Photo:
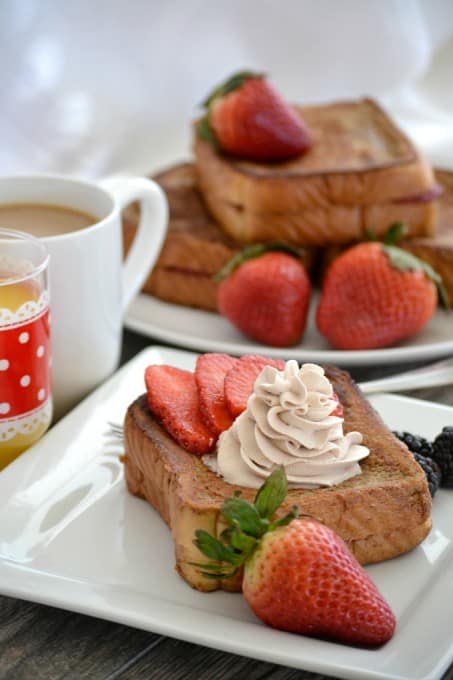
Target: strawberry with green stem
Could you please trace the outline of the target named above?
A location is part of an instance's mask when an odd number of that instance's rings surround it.
[[[196,564],[207,578],[228,578],[244,567],[242,587],[244,597],[256,615],[268,625],[282,630],[354,644],[374,646],[383,644],[392,637],[396,624],[393,612],[368,575],[348,549],[342,539],[326,526],[309,517],[298,517],[297,507],[280,519],[274,519],[275,513],[288,493],[285,471],[281,468],[274,471],[258,492],[252,506],[237,495],[225,500],[221,509],[227,525],[220,541],[202,529],[196,532],[195,544],[204,555],[214,561],[204,564]]]
[[[304,122],[269,82],[263,74],[249,71],[242,71],[232,76],[214,90],[203,103],[206,113],[198,124],[198,136],[209,141],[227,154],[257,161],[279,161],[286,160],[305,152],[311,147],[311,136]]]
[[[324,280],[320,299],[316,312],[316,321],[319,332],[336,348],[346,350],[374,349],[389,346],[413,336],[424,328],[435,312],[438,295],[443,302],[445,295],[440,276],[425,262],[395,245],[395,240],[401,236],[403,225],[396,223],[390,229],[385,242],[364,242],[352,247],[342,254],[330,265]]]
[[[311,293],[311,284],[307,273],[300,260],[300,251],[286,244],[278,242],[272,242],[265,244],[252,244],[236,255],[216,276],[216,280],[220,282],[217,293],[218,311],[246,336],[261,343],[278,347],[285,347],[293,345],[300,341],[305,328]]]

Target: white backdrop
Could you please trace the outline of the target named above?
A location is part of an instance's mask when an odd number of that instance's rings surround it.
[[[62,171],[85,176],[99,176],[123,171],[148,172],[190,155],[189,124],[198,103],[213,85],[239,68],[250,67],[268,72],[275,85],[294,102],[311,103],[365,95],[377,96],[434,162],[453,169],[453,0],[0,0],[0,74],[1,96],[0,119],[0,174],[28,171]]]

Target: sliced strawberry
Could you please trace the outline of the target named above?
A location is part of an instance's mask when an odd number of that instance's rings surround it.
[[[216,437],[222,432],[230,427],[233,421],[233,417],[228,409],[225,399],[224,388],[224,380],[227,373],[237,362],[238,360],[228,355],[219,353],[210,353],[199,356],[197,360],[195,372],[195,378],[198,390],[201,415],[206,424]]]
[[[198,391],[193,373],[167,365],[150,365],[145,372],[145,381],[149,408],[161,421],[167,431],[183,448],[192,453],[203,455],[211,451],[215,444],[215,438],[203,421],[200,414]]]
[[[270,365],[282,371],[285,366],[284,360],[277,360],[256,355],[245,355],[239,359],[233,367],[228,372],[225,377],[224,389],[225,391],[225,400],[229,410],[234,417],[238,416],[246,409],[249,396],[252,394],[255,381],[265,366]]]
[[[343,411],[344,413],[343,407],[338,396],[335,392],[333,392],[332,397],[337,403],[337,405],[335,409],[330,415],[342,418],[343,416]]]

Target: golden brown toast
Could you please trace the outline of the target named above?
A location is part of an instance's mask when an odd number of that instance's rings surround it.
[[[169,203],[170,215],[169,228],[161,254],[143,287],[143,292],[169,302],[215,311],[217,286],[212,276],[241,248],[224,234],[209,213],[196,186],[196,175],[193,163],[177,164],[153,178],[163,187]],[[435,180],[443,189],[443,193],[439,199],[435,233],[432,237],[419,237],[404,241],[403,246],[429,262],[443,277],[451,305],[453,306],[453,172],[435,169]],[[311,248],[304,249],[303,260],[305,267],[313,277],[315,263],[322,260],[321,271],[341,252],[340,248],[331,247],[322,250]],[[134,237],[138,215],[137,205],[127,210],[123,224],[123,232],[126,252]]]
[[[169,223],[167,235],[160,255],[153,269],[142,288],[144,292],[166,301],[213,311],[217,309],[216,301],[217,285],[213,277],[231,258],[242,247],[226,236],[212,217],[206,207],[196,185],[196,174],[193,164],[186,163],[177,165],[153,177],[164,190],[169,204]],[[137,206],[133,205],[126,211],[123,223],[123,233],[126,252],[134,237],[138,216]],[[303,249],[302,261],[307,270],[311,272],[315,259],[315,249]]]
[[[311,515],[337,532],[362,564],[382,561],[409,551],[422,541],[431,528],[431,499],[424,473],[405,446],[395,438],[346,372],[328,366],[325,371],[344,407],[344,431],[360,430],[371,453],[361,464],[362,473],[334,487],[314,490],[291,490],[279,513],[285,513],[296,503],[302,512]],[[186,452],[167,433],[148,409],[146,394],[130,405],[125,418],[125,475],[129,492],[147,500],[160,514],[171,530],[175,546],[176,568],[192,587],[205,591],[220,589],[240,591],[240,578],[233,580],[206,580],[192,563],[204,560],[193,543],[195,529],[202,528],[219,537],[224,527],[220,511],[223,500],[239,488],[244,498],[251,500],[257,491],[227,484],[206,467],[198,456]]]
[[[410,201],[435,187],[431,166],[420,154],[412,143],[372,99],[364,99],[309,107],[294,107],[309,127],[313,136],[313,147],[302,156],[282,163],[259,163],[227,157],[219,152],[208,142],[197,138],[194,143],[195,160],[201,192],[212,214],[231,238],[240,243],[279,239],[305,246],[323,246],[345,243],[363,238],[367,230],[371,229],[379,236],[385,233],[391,223],[402,219],[403,214],[410,236],[431,235],[435,217],[436,200]]]

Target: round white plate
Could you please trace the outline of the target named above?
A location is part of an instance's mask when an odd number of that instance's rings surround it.
[[[262,345],[249,340],[238,331],[224,318],[218,314],[167,303],[148,295],[141,294],[133,301],[128,310],[125,321],[126,327],[160,341],[185,348],[205,352],[224,352],[234,355],[255,354],[309,362],[332,363],[345,366],[398,363],[406,361],[421,361],[444,356],[449,353],[453,353],[453,312],[439,309],[424,330],[409,340],[394,347],[375,350],[345,351],[332,349],[317,331],[314,321],[315,299],[312,305],[304,337],[299,345],[289,348],[279,348]]]

